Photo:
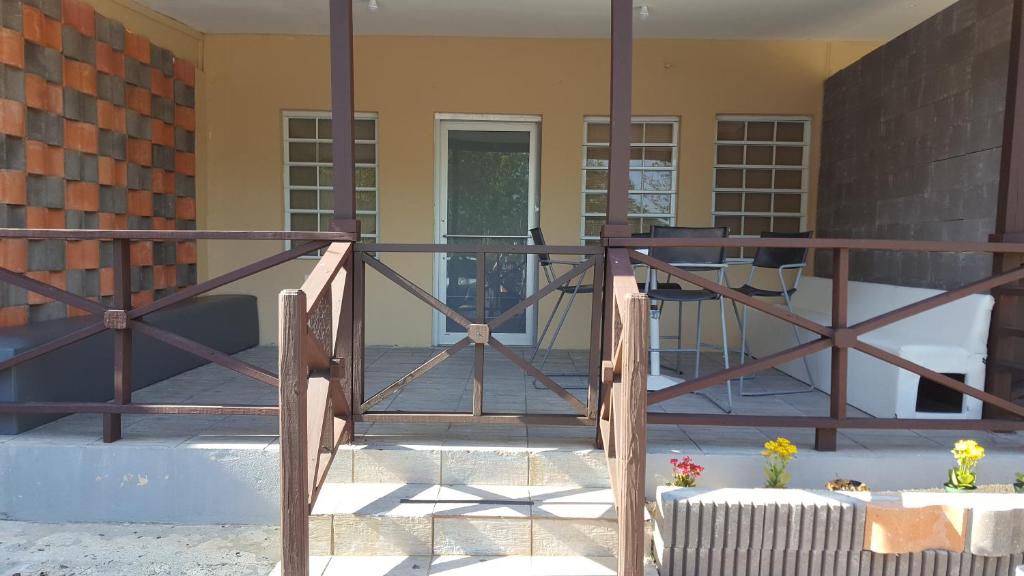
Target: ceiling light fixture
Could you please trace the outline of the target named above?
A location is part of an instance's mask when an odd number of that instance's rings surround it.
[[[368,7],[371,12],[376,12],[379,8],[378,0],[369,0]]]

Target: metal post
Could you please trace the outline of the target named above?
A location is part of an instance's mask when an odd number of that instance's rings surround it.
[[[610,94],[610,143],[609,176],[606,223],[602,231],[602,237],[629,237],[628,210],[629,170],[631,138],[632,47],[633,37],[632,25],[633,15],[633,0],[611,0],[611,71]]]
[[[113,330],[114,342],[114,404],[130,404],[132,393],[132,360],[133,352],[131,324],[125,321],[123,327]],[[130,242],[125,239],[114,239],[113,244],[113,256],[112,260],[114,283],[113,306],[115,310],[126,312],[131,309],[130,256]],[[104,414],[103,419],[103,441],[108,443],[122,439],[122,414]]]
[[[352,0],[330,0],[330,40],[331,62],[332,116],[334,204],[332,230],[359,233],[355,207],[354,144],[354,81],[352,7]]]

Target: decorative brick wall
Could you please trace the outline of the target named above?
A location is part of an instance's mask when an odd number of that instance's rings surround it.
[[[0,0],[0,227],[34,228],[175,230],[195,228],[195,66],[95,12],[92,6],[78,0]],[[0,266],[88,297],[105,298],[112,295],[111,244],[99,241],[25,240],[0,240]],[[142,304],[196,281],[196,248],[194,242],[135,242],[131,246],[133,302]],[[10,285],[0,284],[0,327],[78,315],[78,310]]]
[[[994,232],[1009,54],[1011,0],[961,0],[828,79],[825,86],[822,152],[816,227],[818,236],[946,241],[984,241]],[[855,252],[851,259],[851,279],[942,289],[949,289],[990,274],[992,261],[986,255],[941,253]],[[832,268],[829,254],[817,254],[815,274],[829,276]]]

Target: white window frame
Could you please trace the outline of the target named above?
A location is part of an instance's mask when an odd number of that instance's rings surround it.
[[[308,119],[319,120],[332,118],[332,113],[327,111],[284,111],[282,115],[282,137],[283,183],[285,230],[292,231],[292,213],[324,215],[333,213],[331,211],[316,209],[292,209],[290,199],[292,188],[290,181],[290,166],[324,166],[324,162],[291,162],[289,156],[289,143],[294,142],[332,142],[332,140],[319,137],[315,139],[299,138],[291,138],[289,132],[289,119]],[[374,191],[375,205],[374,210],[356,209],[356,215],[374,215],[376,223],[375,233],[362,233],[363,241],[379,242],[381,234],[380,201],[380,179],[379,114],[374,112],[355,112],[354,120],[374,120],[374,138],[370,140],[355,140],[353,144],[373,144],[375,148],[375,163],[355,163],[355,168],[373,168],[375,172],[374,187],[356,187],[355,192]],[[303,258],[319,258],[315,253]],[[319,190],[324,187],[318,186],[308,188]],[[285,247],[291,246],[290,241]]]
[[[670,214],[641,214],[640,217],[657,218],[667,218],[672,226],[676,224],[678,204],[678,178],[680,135],[680,118],[676,116],[633,116],[630,124],[670,124],[672,128],[672,140],[671,144],[661,143],[631,143],[629,149],[650,147],[659,148],[672,147],[672,165],[668,167],[643,167],[638,169],[646,171],[663,171],[671,173],[671,191],[651,192],[653,194],[671,194]],[[581,244],[585,244],[588,240],[599,240],[598,237],[586,235],[586,218],[607,217],[607,213],[587,212],[586,201],[587,193],[595,192],[587,188],[586,176],[588,170],[600,170],[600,168],[587,165],[587,148],[608,148],[610,143],[591,143],[588,139],[588,126],[592,124],[611,124],[608,116],[585,116],[583,124],[580,195],[580,234]],[[629,194],[643,194],[646,192],[630,189]]]
[[[714,163],[712,171],[712,187],[711,210],[713,223],[718,216],[733,217],[770,217],[770,229],[774,231],[774,220],[776,216],[787,218],[800,217],[800,230],[807,230],[807,213],[810,184],[810,155],[812,139],[812,117],[803,115],[763,115],[723,114],[716,116],[715,122]],[[800,189],[767,189],[742,187],[738,188],[717,187],[717,169],[772,169],[774,174],[775,169],[794,170],[797,166],[791,165],[722,164],[718,162],[718,146],[723,145],[761,145],[803,147],[802,163],[800,167],[802,174]],[[718,139],[718,127],[720,122],[799,122],[804,124],[804,140],[800,143],[780,141],[776,139],[769,141],[744,141],[722,140]],[[774,207],[774,193],[789,194],[801,194],[800,213],[788,212],[775,212]],[[766,193],[772,195],[771,209],[767,212],[756,212],[744,210],[747,193]],[[741,211],[720,211],[716,209],[718,193],[742,193]],[[744,238],[753,236],[730,233],[731,237]]]

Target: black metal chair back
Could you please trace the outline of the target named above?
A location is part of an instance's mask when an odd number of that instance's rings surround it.
[[[801,248],[760,247],[756,250],[752,263],[754,267],[775,269],[785,266],[792,266],[806,263],[808,249]],[[814,235],[812,231],[796,232],[766,232],[761,233],[760,238],[810,238]]]
[[[542,246],[546,245],[543,233],[540,227],[529,229],[529,232],[532,238],[534,245],[538,246]],[[546,267],[551,265],[551,257],[549,253],[538,253],[539,265]]]
[[[725,260],[725,247],[653,247],[650,251],[650,255],[655,258],[671,264],[683,263],[688,264],[723,264]],[[728,227],[709,227],[703,228],[685,227],[651,226],[651,238],[725,238],[728,234]]]

